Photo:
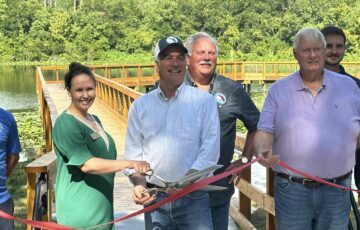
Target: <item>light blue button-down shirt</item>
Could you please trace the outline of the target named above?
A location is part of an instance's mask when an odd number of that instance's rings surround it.
[[[168,181],[174,181],[179,179],[185,175],[190,169],[195,169],[200,170],[216,164],[219,158],[220,136],[219,120],[216,103],[213,97],[209,94],[192,87],[182,84],[178,89],[174,97],[167,99],[159,87],[155,90],[135,100],[130,109],[125,146],[125,158],[131,160],[144,160],[150,163],[151,167],[157,175]],[[162,186],[162,183],[152,176],[148,182]],[[126,174],[130,174],[134,172],[133,170],[126,170]]]
[[[358,137],[360,133],[360,91],[354,81],[348,77],[324,69],[323,85],[315,96],[305,87],[298,71],[289,76],[274,83],[270,89],[260,116],[260,120],[257,128],[274,134],[273,153],[280,155],[280,160],[301,171],[323,178],[334,178],[345,174],[354,168],[355,158],[355,150]],[[274,170],[288,174],[295,174],[275,165]]]

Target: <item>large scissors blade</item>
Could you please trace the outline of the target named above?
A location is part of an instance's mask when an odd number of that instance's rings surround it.
[[[222,167],[224,165],[214,165],[209,167],[198,171],[193,173],[186,176],[185,176],[177,181],[177,187],[179,187],[180,188],[185,186],[198,180],[203,177],[208,175],[209,173],[214,171],[217,169]]]
[[[226,188],[228,187],[224,187],[215,185],[208,185],[203,187],[199,190],[214,191],[220,191],[228,189]]]

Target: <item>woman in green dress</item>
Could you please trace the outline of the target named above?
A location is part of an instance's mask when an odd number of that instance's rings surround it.
[[[89,67],[76,63],[71,63],[68,71],[65,76],[65,88],[68,92],[71,98],[71,104],[57,119],[53,131],[53,138],[55,150],[57,157],[56,200],[56,214],[58,223],[77,228],[85,228],[109,222],[113,220],[113,192],[115,172],[119,171],[125,168],[132,168],[139,172],[147,172],[151,167],[144,161],[116,160],[116,149],[114,141],[110,135],[104,130],[100,121],[97,116],[87,113],[94,101],[96,96],[96,84],[95,77]],[[104,229],[114,229],[114,225],[107,225]]]

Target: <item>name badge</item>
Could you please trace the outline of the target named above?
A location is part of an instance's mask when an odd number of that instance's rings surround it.
[[[91,133],[90,135],[93,141],[94,140],[95,141],[96,140],[101,137],[100,136],[97,132],[96,132]]]

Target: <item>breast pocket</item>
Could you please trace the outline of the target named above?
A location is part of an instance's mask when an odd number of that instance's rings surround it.
[[[181,119],[179,129],[181,133],[180,132],[181,139],[187,143],[191,143],[195,144],[199,142],[198,141],[200,136],[200,127],[201,125],[197,119],[191,120],[193,119]]]

